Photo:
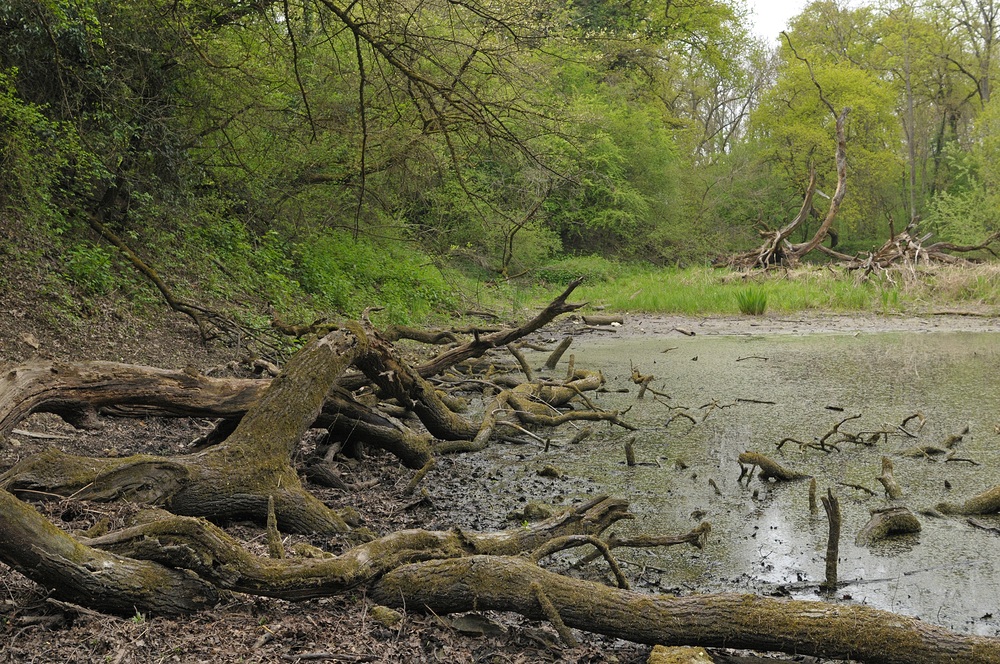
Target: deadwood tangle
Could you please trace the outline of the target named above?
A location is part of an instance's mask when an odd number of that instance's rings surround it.
[[[330,460],[378,448],[413,473],[406,491],[418,497],[427,472],[443,454],[474,453],[509,435],[541,440],[568,422],[581,420],[629,434],[628,414],[603,410],[596,394],[605,378],[573,358],[566,376],[552,377],[565,345],[550,357],[549,373],[536,377],[517,344],[579,306],[568,302],[581,271],[606,280],[618,263],[729,266],[744,280],[818,260],[869,283],[940,261],[960,265],[991,258],[998,236],[999,126],[993,92],[997,8],[986,2],[809,3],[776,45],[753,37],[742,5],[711,0],[625,4],[614,2],[210,2],[13,1],[0,4],[0,280],[4,311],[25,321],[16,339],[1,339],[0,432],[4,437],[35,411],[54,413],[75,427],[97,430],[110,417],[206,417],[217,423],[190,455],[92,458],[56,450],[22,459],[2,475],[2,560],[70,602],[114,613],[184,614],[210,607],[229,591],[301,600],[361,588],[383,604],[445,612],[490,607],[548,621],[570,645],[575,627],[645,643],[692,643],[884,661],[999,661],[997,642],[861,607],[797,602],[741,595],[649,596],[630,591],[612,548],[703,543],[709,529],[624,542],[604,533],[629,515],[624,497],[600,497],[528,527],[503,532],[403,531],[368,540],[338,556],[287,557],[281,532],[364,538],[351,505],[328,506],[309,491],[310,484],[344,485]],[[39,329],[70,340],[92,322],[158,318],[169,308],[187,319],[204,343],[237,348],[272,379],[211,378],[198,371],[47,357]],[[414,327],[432,314],[481,313],[481,294],[510,299],[524,279],[570,286],[522,325],[431,331]],[[84,537],[58,530],[24,501],[54,497],[147,504],[152,509],[127,529]],[[556,552],[581,546],[619,587],[560,576],[540,565]],[[220,527],[232,520],[253,520],[265,530],[271,558],[254,557]],[[806,480],[763,454],[747,450],[746,471],[776,482]],[[937,507],[941,513],[973,515],[996,509],[996,490]],[[319,428],[329,435],[300,474],[293,458],[305,431]],[[863,540],[913,526],[904,513],[873,523]],[[400,338],[450,346],[413,361]],[[651,376],[634,367],[634,381],[656,397]],[[879,479],[889,494],[898,489],[890,462]],[[465,412],[451,392],[470,392],[477,407]]]

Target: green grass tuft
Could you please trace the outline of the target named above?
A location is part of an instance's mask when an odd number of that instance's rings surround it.
[[[740,311],[746,315],[758,316],[763,314],[766,310],[768,298],[767,293],[764,289],[756,286],[750,286],[736,292],[735,297]]]

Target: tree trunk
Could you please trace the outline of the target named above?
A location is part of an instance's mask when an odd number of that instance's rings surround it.
[[[177,514],[199,516],[221,521],[246,517],[262,523],[266,520],[268,499],[273,499],[279,526],[287,532],[343,532],[350,529],[340,516],[302,488],[298,475],[290,462],[291,453],[306,429],[317,420],[329,389],[352,361],[367,349],[367,342],[361,331],[337,330],[305,347],[293,357],[285,369],[255,401],[228,440],[197,454],[171,458],[143,455],[114,459],[92,459],[64,454],[55,450],[22,461],[0,476],[0,487],[15,493],[42,492],[95,500],[129,499],[166,507]]]
[[[85,546],[65,532],[57,528],[35,510],[6,491],[0,491],[0,560],[42,586],[51,589],[56,598],[118,614],[134,615],[136,611],[170,614],[190,613],[212,607],[219,599],[219,593],[215,586],[186,570],[167,568],[158,564],[124,557]]]
[[[449,560],[437,560],[406,565],[388,573],[373,586],[370,596],[374,601],[411,610],[419,607],[437,614],[476,610],[513,611],[537,620],[548,619],[531,587],[539,587],[567,626],[636,642],[667,645],[695,645],[807,654],[826,658],[858,660],[873,664],[1000,664],[1000,639],[957,634],[925,622],[860,605],[833,605],[820,602],[777,599],[737,594],[709,594],[684,597],[652,596],[566,577],[546,571],[523,559],[488,556],[473,556]]]
[[[836,217],[846,193],[847,176],[845,122],[850,109],[845,107],[836,118],[836,136],[837,146],[836,150],[837,184],[835,192],[823,221],[811,240],[807,242],[790,246],[788,253],[793,259],[798,260],[818,246],[826,236]]]

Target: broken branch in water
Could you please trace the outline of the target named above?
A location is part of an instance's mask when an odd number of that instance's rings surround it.
[[[826,577],[821,589],[831,592],[835,591],[837,586],[839,547],[839,541],[841,529],[841,516],[839,500],[829,488],[826,496],[822,497],[821,501],[829,521],[829,530],[826,557]]]
[[[897,500],[901,498],[903,494],[902,489],[895,479],[893,472],[893,462],[887,457],[883,456],[881,461],[882,465],[882,474],[877,478],[884,488],[886,497],[892,500]]]
[[[619,537],[613,533],[608,537],[605,543],[608,549],[612,549],[620,547],[641,548],[668,547],[687,543],[699,549],[703,549],[711,532],[711,523],[704,521],[686,534],[678,536],[655,536],[643,535],[632,537]],[[575,566],[579,566],[590,562],[601,556],[601,552],[592,552],[580,560]]]
[[[739,455],[738,460],[741,466],[744,464],[761,469],[759,475],[762,481],[766,481],[772,478],[781,481],[787,481],[810,478],[811,476],[788,469],[763,454],[747,451]],[[752,470],[748,473],[745,468],[739,479],[746,476],[748,484],[752,476]]]

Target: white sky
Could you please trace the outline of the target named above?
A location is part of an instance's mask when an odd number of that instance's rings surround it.
[[[799,13],[808,4],[808,0],[745,0],[747,6],[751,12],[751,17],[754,22],[756,33],[770,42],[777,40],[780,32],[787,28],[788,20]]]

